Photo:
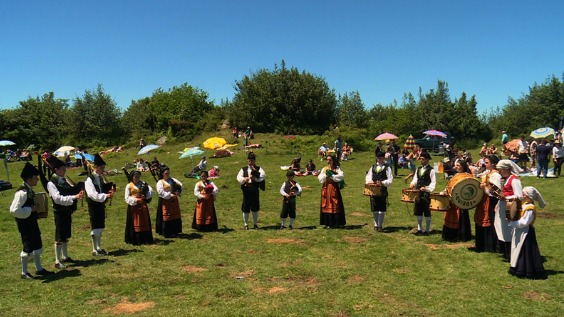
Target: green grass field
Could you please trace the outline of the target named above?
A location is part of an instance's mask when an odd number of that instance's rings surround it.
[[[372,152],[354,153],[350,160],[342,163],[347,187],[342,191],[347,217],[347,226],[343,229],[322,229],[319,225],[320,184],[315,176],[295,178],[304,189],[297,201],[298,216],[293,230],[278,230],[282,198],[278,191],[286,176],[280,165],[289,165],[299,149],[303,155],[302,165],[311,157],[320,168],[324,165],[316,155],[318,143],[307,149],[288,147],[281,137],[273,135],[258,135],[254,141],[266,146],[256,150],[257,164],[263,166],[267,176],[267,190],[261,193],[260,230],[244,231],[240,209],[242,197],[236,178],[237,171],[246,164],[246,154],[238,147],[233,158],[209,159],[208,167],[219,164],[222,176],[215,181],[220,190],[216,205],[220,230],[212,233],[198,233],[190,228],[195,202],[192,192],[196,180],[183,177],[197,162],[197,158],[179,160],[177,151],[205,140],[204,135],[190,144],[167,145],[142,157],[150,160],[155,156],[171,167],[171,174],[184,183],[184,193],[181,198],[184,232],[183,238],[165,239],[157,236],[155,245],[135,247],[124,243],[125,209],[123,194],[126,179],[122,173],[108,178],[118,184],[118,191],[107,211],[107,221],[102,243],[110,255],[103,257],[92,257],[87,207],[80,207],[73,217],[73,235],[69,244],[69,252],[79,263],[44,279],[21,280],[19,256],[21,244],[15,221],[8,211],[15,189],[1,192],[0,199],[4,212],[0,214],[0,305],[3,315],[80,316],[105,316],[124,315],[147,316],[482,316],[560,316],[564,310],[564,252],[562,247],[564,216],[561,195],[562,178],[552,179],[522,178],[523,186],[537,186],[547,202],[547,207],[540,211],[535,224],[539,245],[549,275],[547,280],[519,280],[507,273],[508,267],[497,254],[472,252],[473,241],[465,243],[446,243],[441,240],[442,213],[433,213],[432,236],[414,236],[408,232],[417,224],[410,205],[400,201],[401,189],[408,187],[403,180],[408,171],[402,169],[390,189],[390,204],[385,223],[386,233],[375,232],[368,198],[362,195],[365,174],[374,161]],[[42,258],[44,267],[54,271],[54,225],[51,211],[50,217],[40,221],[45,251]],[[137,149],[106,155],[107,169],[119,169],[136,157]],[[20,183],[19,175],[23,162],[9,163],[10,179],[16,188]],[[440,173],[436,192],[445,187],[446,182]],[[75,181],[79,180],[77,168],[66,172]],[[154,222],[157,203],[156,199],[149,205]],[[154,187],[154,182],[148,172],[142,177]],[[35,271],[31,262],[30,273]]]

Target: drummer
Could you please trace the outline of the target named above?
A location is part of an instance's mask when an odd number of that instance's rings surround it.
[[[445,212],[444,217],[444,221],[442,235],[443,240],[452,242],[463,241],[467,241],[471,240],[471,224],[468,209],[462,209],[453,205],[450,209]],[[463,158],[455,161],[454,170],[458,173],[463,173],[470,174],[471,172],[468,164]],[[447,188],[440,194],[447,194]]]
[[[410,184],[410,188],[420,190],[419,195],[414,204],[414,214],[417,218],[418,226],[417,231],[413,234],[418,235],[429,235],[430,231],[431,218],[430,207],[430,194],[435,189],[436,183],[436,172],[429,164],[431,157],[428,152],[422,152],[420,155],[421,166],[416,171],[413,179]],[[425,217],[426,223],[426,229],[424,233],[422,230],[422,226],[423,216]]]
[[[379,191],[370,196],[371,212],[372,210],[374,221],[374,230],[381,232],[383,232],[383,225],[387,207],[387,201],[388,193],[387,188],[391,185],[393,178],[391,167],[385,163],[385,152],[380,152],[376,154],[376,162],[367,173],[365,179],[365,185],[374,185],[378,187]]]

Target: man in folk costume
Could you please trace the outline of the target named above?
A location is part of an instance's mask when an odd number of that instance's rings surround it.
[[[109,190],[108,193],[104,193],[105,182],[102,176],[104,172],[106,163],[97,152],[94,159],[94,172],[85,180],[85,189],[86,193],[90,218],[92,244],[93,248],[92,254],[95,256],[104,255],[108,253],[101,247],[101,239],[105,226],[106,208],[105,203],[107,199],[111,199],[114,194],[114,190]]]
[[[430,207],[430,194],[435,189],[436,183],[436,174],[434,169],[428,164],[431,157],[426,151],[420,154],[421,166],[416,171],[413,179],[410,184],[410,188],[420,190],[419,195],[415,200],[414,209],[414,214],[417,218],[418,228],[414,235],[429,235],[430,231],[431,218]],[[422,226],[423,216],[425,217],[426,223],[426,229],[424,233],[422,230]]]
[[[520,179],[515,174],[521,172],[521,169],[513,162],[507,159],[503,159],[498,162],[496,166],[502,178],[502,194],[496,207],[494,224],[498,240],[499,250],[503,255],[504,261],[509,262],[510,260],[511,246],[512,232],[511,227],[508,226],[508,221],[506,218],[506,210],[510,207],[510,203],[517,203],[516,201],[522,199],[522,185]]]
[[[242,210],[245,224],[245,230],[249,229],[248,223],[250,211],[252,213],[254,226],[253,227],[254,229],[258,229],[258,213],[260,209],[259,189],[265,191],[265,181],[266,175],[264,171],[261,167],[256,165],[256,157],[254,153],[250,152],[247,159],[247,165],[240,170],[237,176],[237,181],[240,183],[243,194]]]
[[[284,196],[281,214],[280,213],[281,223],[281,230],[285,229],[286,218],[290,217],[289,224],[289,229],[292,230],[293,226],[296,216],[296,197],[301,195],[302,191],[301,187],[294,179],[295,174],[293,170],[288,170],[286,174],[287,180],[282,185],[280,189],[280,194]]]
[[[511,257],[509,273],[516,276],[534,279],[542,279],[546,278],[546,273],[544,269],[543,261],[538,246],[535,229],[533,225],[536,218],[536,210],[534,202],[536,200],[541,208],[545,208],[545,202],[539,191],[533,187],[529,186],[522,189],[523,197],[523,203],[521,212],[517,221],[510,221],[509,224],[513,229],[511,251]]]
[[[54,173],[47,184],[47,189],[53,201],[55,228],[55,267],[59,269],[65,269],[65,263],[76,263],[68,254],[68,240],[72,235],[72,213],[77,210],[77,201],[83,198],[84,194],[82,190],[77,194],[73,194],[77,191],[67,181],[65,177],[66,169],[66,164],[54,156],[50,156],[47,160],[48,164],[53,169]]]
[[[182,231],[182,222],[181,211],[179,203],[179,197],[182,192],[182,183],[175,178],[171,177],[169,167],[165,166],[160,169],[160,175],[161,179],[158,181],[156,186],[159,197],[156,220],[156,232],[161,235],[167,238],[176,238]]]
[[[391,167],[385,163],[385,152],[379,152],[376,156],[376,162],[367,173],[365,179],[365,184],[378,186],[380,190],[377,195],[371,195],[370,198],[371,209],[374,219],[374,230],[379,231],[383,231],[383,225],[385,216],[387,209],[387,201],[388,193],[387,189],[392,183],[393,177]]]
[[[15,217],[19,232],[20,232],[23,249],[20,254],[20,258],[22,267],[21,276],[22,279],[32,279],[33,277],[28,270],[28,263],[32,256],[35,262],[36,270],[36,275],[46,275],[54,273],[49,271],[42,266],[40,257],[43,252],[41,234],[38,224],[38,220],[37,207],[34,202],[35,194],[32,187],[37,185],[40,171],[28,162],[27,162],[20,175],[24,182],[23,184],[15,193],[13,201],[10,207],[10,213]]]

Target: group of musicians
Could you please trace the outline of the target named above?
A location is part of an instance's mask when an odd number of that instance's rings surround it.
[[[544,200],[535,188],[523,190],[511,161],[489,156],[486,160],[486,171],[482,177],[481,188],[485,194],[475,212],[476,251],[503,252],[504,259],[511,262],[511,272],[519,276],[538,277],[543,275],[544,271],[533,227],[535,216],[534,199],[544,206]],[[111,202],[116,189],[103,178],[106,162],[96,153],[91,172],[83,184],[69,184],[65,163],[54,157],[49,157],[46,162],[54,173],[45,185],[52,199],[56,231],[55,236],[55,268],[64,269],[67,263],[76,262],[69,256],[68,243],[71,236],[72,214],[77,208],[77,201],[86,198],[90,217],[92,248],[92,255],[97,256],[107,254],[100,244],[105,225],[106,202]],[[24,249],[20,255],[22,267],[21,278],[26,279],[33,278],[28,269],[28,260],[34,257],[37,275],[52,274],[41,265],[40,255],[43,251],[33,188],[43,174],[41,170],[27,162],[21,174],[24,183],[16,192],[9,211],[15,216]],[[151,222],[147,203],[151,201],[154,193],[151,186],[141,180],[141,172],[133,171],[128,177],[129,182],[125,189],[125,199],[127,206],[125,242],[134,245],[153,243]],[[344,185],[344,175],[337,160],[327,155],[327,165],[319,172],[318,179],[322,185],[320,209],[320,224],[326,228],[337,228],[346,225],[345,211],[342,196],[340,191]],[[166,237],[175,237],[183,231],[178,197],[182,191],[182,183],[170,176],[170,169],[165,166],[159,172],[160,176],[156,186],[159,197],[156,222],[156,232]],[[418,192],[414,202],[414,214],[417,218],[417,230],[414,235],[429,235],[431,222],[431,196],[436,186],[436,172],[430,165],[431,156],[424,151],[420,156],[421,165],[417,169],[409,188]],[[388,204],[388,187],[392,184],[393,174],[390,166],[385,163],[385,152],[376,154],[376,162],[366,174],[365,185],[370,188],[370,205],[374,220],[374,230],[382,232]],[[265,172],[256,162],[256,155],[251,151],[247,158],[247,166],[241,168],[237,176],[243,194],[242,209],[245,229],[249,230],[249,217],[252,212],[253,228],[258,229],[258,215],[260,208],[259,191],[265,189]],[[207,171],[202,171],[199,179],[194,188],[194,194],[197,198],[192,228],[201,231],[212,231],[218,228],[214,202],[218,192],[217,186],[207,178]],[[281,229],[285,229],[285,219],[290,216],[290,230],[296,217],[295,197],[301,194],[301,187],[294,181],[293,174],[287,173],[288,180],[282,185],[280,192],[284,197],[281,216]],[[445,229],[455,231],[468,226],[463,223],[469,214],[460,208],[450,208],[445,214]],[[508,204],[516,201],[523,202],[524,206],[516,218],[507,220],[505,215]],[[458,162],[458,171],[464,174],[463,162]],[[425,218],[425,230],[423,230],[423,218]]]

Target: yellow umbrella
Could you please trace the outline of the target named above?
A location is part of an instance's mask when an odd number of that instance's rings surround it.
[[[203,143],[204,148],[213,149],[211,150],[221,147],[227,143],[224,138],[217,137],[213,137],[208,139]]]

